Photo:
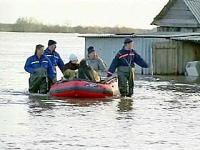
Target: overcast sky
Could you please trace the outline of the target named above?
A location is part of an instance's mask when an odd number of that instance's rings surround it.
[[[150,26],[150,24],[154,18],[168,1],[169,0],[0,0],[0,22],[5,23],[14,23],[18,17],[34,17],[39,21],[46,24],[58,24],[62,25],[69,24],[73,26],[79,25],[88,26],[98,25],[99,26],[124,26],[136,28],[151,28],[154,26]]]

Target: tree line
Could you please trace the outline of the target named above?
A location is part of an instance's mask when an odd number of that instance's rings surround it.
[[[32,18],[18,18],[14,24],[4,24],[0,23],[0,31],[11,32],[36,32],[55,33],[78,33],[82,34],[91,33],[101,34],[99,33],[110,34],[131,33],[142,33],[151,31],[149,30],[141,29],[137,29],[125,27],[117,27],[119,26],[113,27],[108,27],[90,26],[78,26],[72,27],[68,25],[64,26],[60,25],[46,25],[37,21],[36,19]]]

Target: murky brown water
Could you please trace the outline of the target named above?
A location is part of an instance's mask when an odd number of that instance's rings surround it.
[[[83,57],[84,40],[75,36],[77,35],[59,34],[21,33],[0,33],[0,128],[0,150],[15,149],[29,150],[61,149],[86,150],[84,149],[99,150],[107,149],[120,150],[184,150],[200,150],[200,93],[200,80],[195,78],[150,76],[137,76],[134,99],[133,100],[111,99],[104,102],[99,100],[93,101],[69,100],[65,101],[59,100],[53,100],[45,96],[31,96],[27,94],[27,86],[28,74],[24,72],[23,67],[25,59],[33,53],[35,44],[39,42],[45,45],[49,37],[58,41],[61,55],[67,61],[67,55],[72,51],[80,56],[79,58]]]

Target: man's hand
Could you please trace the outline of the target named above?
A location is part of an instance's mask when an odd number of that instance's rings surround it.
[[[52,82],[53,84],[57,82],[55,77],[53,80],[52,78]]]
[[[107,72],[107,77],[111,77],[113,75],[108,73]]]

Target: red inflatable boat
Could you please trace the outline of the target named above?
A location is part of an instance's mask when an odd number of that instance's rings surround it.
[[[116,80],[108,83],[108,82],[104,84],[100,83],[96,83],[79,79],[75,79],[75,80],[59,82],[51,86],[50,91],[50,96],[55,97],[60,97],[79,98],[102,98],[111,97],[117,95],[118,91],[117,88],[117,84]]]

